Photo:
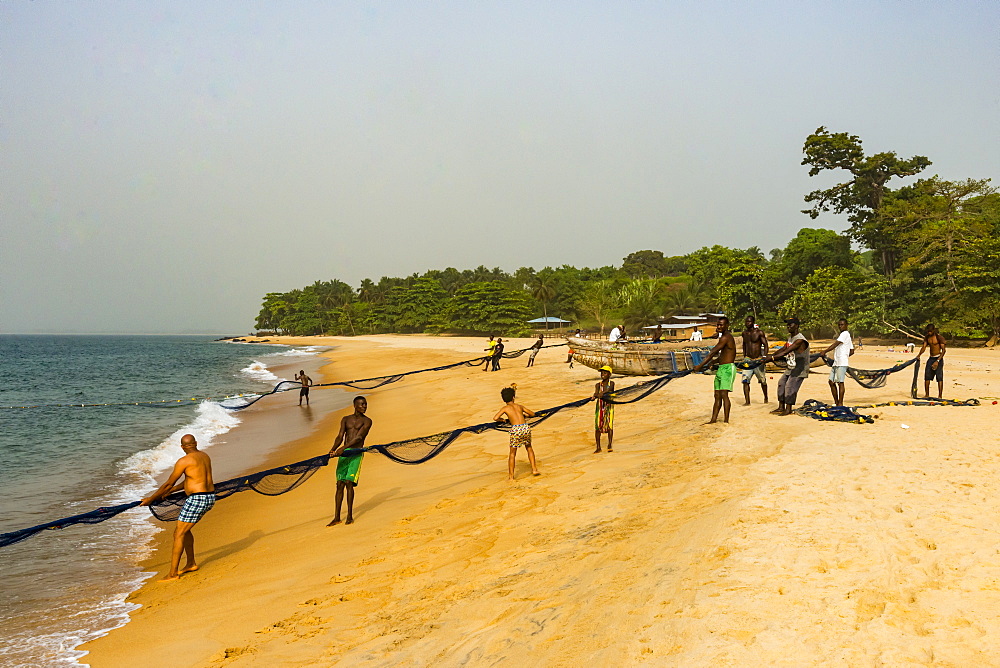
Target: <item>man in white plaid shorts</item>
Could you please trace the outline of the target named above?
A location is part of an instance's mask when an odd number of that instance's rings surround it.
[[[197,441],[193,435],[187,434],[181,438],[181,446],[185,454],[176,463],[167,481],[150,496],[143,499],[140,505],[147,506],[153,504],[169,494],[182,488],[187,495],[176,524],[173,541],[170,570],[161,582],[178,580],[181,575],[198,570],[194,552],[194,537],[192,531],[193,526],[214,506],[216,498],[210,457],[197,448]],[[181,554],[186,552],[187,562],[183,569],[178,570]],[[183,474],[184,483],[175,489],[174,486]]]

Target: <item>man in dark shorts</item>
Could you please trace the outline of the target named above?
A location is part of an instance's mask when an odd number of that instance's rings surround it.
[[[500,362],[504,349],[503,339],[497,336],[496,345],[494,348],[491,362],[492,366],[491,371],[500,371]]]
[[[770,412],[777,415],[786,416],[791,414],[797,397],[797,393],[804,379],[808,377],[810,364],[810,342],[799,332],[800,320],[794,316],[785,321],[790,334],[785,346],[764,357],[765,362],[773,361],[777,357],[785,355],[789,366],[782,376],[778,386],[778,395],[779,407]]]
[[[181,446],[185,454],[177,461],[167,481],[150,496],[143,499],[139,505],[148,506],[175,491],[183,489],[187,495],[176,523],[172,547],[170,569],[161,582],[178,580],[181,575],[200,569],[195,560],[193,526],[214,506],[216,498],[210,457],[197,448],[196,438],[191,434],[186,434],[181,439]],[[183,569],[178,570],[181,554],[186,553],[187,563]],[[174,486],[183,474],[185,482],[175,490]]]
[[[930,382],[936,379],[938,387],[938,399],[942,398],[943,392],[943,360],[946,350],[946,344],[944,339],[938,332],[933,324],[928,324],[925,331],[925,335],[922,347],[917,354],[918,358],[929,346],[931,355],[926,363],[924,377],[925,391],[924,398],[930,399]]]
[[[742,334],[742,343],[744,362],[756,361],[761,359],[768,349],[768,344],[765,333],[755,326],[755,317],[751,315],[745,318],[745,328]],[[758,367],[741,370],[743,390],[745,399],[745,406],[750,406],[750,383],[755,376],[761,387],[765,404],[769,403],[765,367],[762,362]]]
[[[309,403],[309,389],[312,383],[311,378],[305,374],[304,370],[300,370],[300,372],[295,375],[294,379],[301,383],[299,398],[299,406],[301,406],[304,397],[308,407]]]
[[[535,358],[538,352],[543,345],[543,335],[539,334],[537,341],[531,346],[527,367],[533,366]]]
[[[736,349],[735,339],[729,330],[729,319],[723,315],[716,323],[716,332],[719,338],[716,344],[702,362],[694,367],[693,371],[700,372],[717,355],[719,359],[719,366],[716,372],[714,383],[714,401],[711,420],[706,424],[713,424],[717,422],[720,410],[724,407],[724,423],[729,422],[731,404],[729,394],[732,390],[736,373],[735,365]]]
[[[372,425],[372,420],[366,416],[367,400],[362,396],[357,396],[353,401],[354,413],[342,418],[339,432],[330,453],[330,457],[338,457],[337,472],[337,484],[335,500],[335,516],[327,526],[333,526],[341,523],[341,510],[346,490],[347,504],[347,515],[345,525],[354,523],[353,514],[354,491],[358,482],[363,453],[349,454],[342,454],[345,450],[362,448]]]

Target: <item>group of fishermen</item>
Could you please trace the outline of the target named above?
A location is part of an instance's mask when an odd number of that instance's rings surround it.
[[[785,319],[789,337],[783,346],[770,352],[766,334],[755,324],[755,316],[746,316],[742,340],[744,363],[741,368],[745,405],[750,405],[750,383],[755,376],[761,387],[765,404],[769,402],[765,365],[784,355],[787,366],[779,381],[777,392],[778,406],[770,413],[783,416],[791,414],[803,381],[808,377],[811,363],[810,342],[800,331],[801,321],[795,316]],[[730,330],[729,318],[722,316],[716,324],[717,342],[702,362],[693,368],[698,373],[717,358],[718,364],[714,380],[714,404],[709,424],[716,423],[722,411],[724,422],[729,422],[731,404],[729,395],[732,390],[737,371],[736,364],[737,351],[735,338]],[[821,357],[833,352],[833,359],[828,381],[835,406],[843,406],[849,357],[854,354],[855,346],[844,317],[836,322],[840,333],[833,342],[819,353]],[[939,400],[943,393],[943,360],[946,350],[946,342],[932,323],[925,328],[923,344],[917,358],[929,347],[930,353],[924,375],[925,398],[930,398],[930,382],[937,380]]]

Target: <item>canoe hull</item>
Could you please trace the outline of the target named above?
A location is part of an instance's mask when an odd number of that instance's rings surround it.
[[[626,343],[622,344],[568,337],[568,345],[574,352],[574,361],[595,369],[605,366],[611,366],[613,374],[633,376],[644,376],[659,375],[691,369],[703,359],[709,348],[690,350],[669,349],[662,346]]]

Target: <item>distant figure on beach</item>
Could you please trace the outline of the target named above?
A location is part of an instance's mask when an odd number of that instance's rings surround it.
[[[690,337],[690,341],[699,341],[703,340],[703,335],[700,329],[695,328]]]
[[[913,353],[915,348],[915,344],[911,341],[906,343],[906,348],[907,352],[912,353]]]
[[[618,341],[622,338],[622,329],[617,324],[611,331],[608,338],[609,342],[614,343]]]
[[[200,569],[195,559],[193,527],[214,505],[216,500],[211,461],[208,455],[198,449],[196,438],[191,434],[184,434],[180,443],[185,454],[179,458],[166,482],[151,495],[143,499],[139,505],[148,506],[175,491],[183,489],[187,496],[182,507],[175,526],[169,571],[161,582],[178,580],[181,575]],[[186,553],[187,562],[183,569],[178,570],[182,553]],[[184,478],[183,484],[173,488],[182,475]]]
[[[744,362],[759,361],[768,349],[768,343],[765,333],[756,326],[754,316],[750,315],[745,318],[745,328],[742,334],[742,342]],[[750,406],[750,385],[753,378],[757,378],[762,391],[765,404],[769,403],[765,366],[763,363],[751,369],[741,370],[743,390],[745,399],[745,406]]]
[[[509,438],[509,451],[508,464],[509,480],[514,480],[515,463],[517,448],[524,446],[534,476],[540,475],[536,463],[531,438],[531,427],[525,422],[525,417],[534,417],[535,413],[522,405],[515,403],[516,390],[512,387],[506,387],[501,390],[501,396],[505,404],[494,417],[494,421],[499,421],[504,418],[510,422],[511,426]]]
[[[543,335],[539,334],[537,341],[530,348],[531,352],[530,353],[528,362],[527,367],[533,366],[535,358],[539,351],[543,345]]]
[[[615,383],[611,381],[612,367],[605,365],[600,368],[600,381],[596,383],[593,397],[596,401],[595,412],[595,435],[596,445],[595,454],[601,452],[601,433],[607,434],[607,452],[613,452],[613,437],[614,405],[604,400],[604,395],[615,391]]]
[[[799,331],[800,321],[796,316],[785,320],[789,334],[785,346],[764,357],[765,362],[773,361],[777,357],[785,355],[788,367],[780,379],[778,387],[778,395],[779,407],[770,413],[783,416],[790,415],[796,402],[797,393],[804,379],[808,377],[810,364],[810,343]]]
[[[572,348],[568,348],[568,355],[567,362],[570,366],[568,368],[572,369],[573,367],[573,360],[575,352]]]
[[[930,399],[930,381],[936,379],[938,387],[938,399],[942,398],[943,392],[943,360],[946,350],[946,344],[944,339],[938,332],[933,324],[928,324],[925,331],[925,335],[922,347],[917,354],[918,359],[929,346],[931,355],[926,363],[924,376],[925,392],[924,398]]]
[[[731,404],[729,395],[732,390],[736,373],[735,365],[736,349],[735,339],[729,330],[729,319],[723,315],[716,323],[718,341],[702,362],[694,367],[693,372],[700,372],[714,358],[718,355],[719,363],[713,384],[714,390],[714,401],[711,419],[707,424],[717,423],[720,409],[724,409],[724,422],[729,423]]]
[[[300,370],[300,372],[295,375],[294,379],[301,383],[299,398],[299,406],[301,406],[304,397],[308,407],[309,403],[309,389],[312,384],[311,378],[305,374],[304,370]]]
[[[822,351],[821,355],[825,355],[832,350],[835,354],[829,378],[829,383],[835,406],[843,406],[845,390],[845,380],[849,363],[849,356],[854,355],[854,346],[852,338],[848,330],[847,319],[841,318],[837,323],[840,333],[835,341],[828,347]]]
[[[346,490],[347,504],[347,515],[345,524],[353,524],[353,503],[364,453],[348,454],[341,454],[348,449],[362,448],[372,425],[372,420],[366,416],[367,402],[365,396],[356,396],[353,401],[354,413],[342,418],[339,432],[329,454],[333,457],[339,457],[336,470],[337,484],[335,499],[335,516],[327,526],[333,526],[341,523],[341,510]]]
[[[494,335],[490,335],[487,348],[485,348],[486,354],[483,366],[484,366],[484,372],[490,372],[496,345],[498,345],[494,339]]]
[[[496,344],[493,350],[492,363],[492,371],[500,371],[500,363],[504,350],[503,338],[497,337]]]
[[[652,338],[652,343],[660,343],[662,338],[662,324],[658,323],[653,333]]]

